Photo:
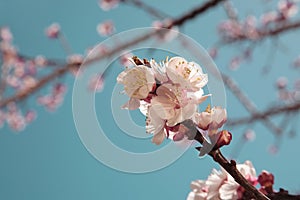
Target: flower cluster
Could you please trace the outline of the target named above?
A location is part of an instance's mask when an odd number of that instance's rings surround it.
[[[50,94],[38,97],[37,102],[41,105],[45,106],[45,107],[48,111],[52,111],[56,110],[57,107],[62,104],[64,97],[65,92],[66,94],[66,87],[64,84],[58,83],[53,86],[53,87]]]
[[[0,99],[4,100],[13,94],[22,94],[27,92],[39,85],[45,74],[47,66],[53,64],[53,61],[49,61],[45,57],[41,55],[31,58],[19,54],[18,50],[13,43],[13,36],[8,27],[0,27],[0,52],[2,64],[1,73],[0,71],[1,76]],[[16,131],[21,131],[36,118],[36,113],[33,108],[23,108],[19,106],[13,100],[11,103],[0,106],[0,127],[6,124],[12,129]],[[37,102],[41,105],[45,106],[46,109],[52,111],[61,104],[64,98],[64,94],[66,90],[64,85],[59,83],[55,83],[51,86],[53,87],[51,94],[46,94],[37,98]],[[54,23],[46,29],[46,35],[50,38],[57,39],[60,33],[60,28],[58,24]],[[78,57],[77,59],[70,57],[68,63],[74,60],[78,63]]]
[[[181,140],[184,138],[194,139],[191,132],[191,127],[187,126],[184,122],[192,120],[196,126],[204,131],[208,131],[208,135],[213,135],[218,133],[217,129],[221,127],[226,122],[226,111],[220,107],[216,107],[212,109],[208,109],[204,112],[198,114],[198,105],[205,101],[211,95],[204,95],[203,87],[207,84],[208,80],[207,74],[203,73],[202,69],[197,63],[188,61],[181,57],[174,57],[158,63],[153,59],[149,61],[145,59],[142,60],[134,56],[131,60],[134,65],[132,68],[126,68],[117,78],[118,83],[123,84],[125,93],[131,98],[123,107],[132,110],[139,108],[146,116],[146,132],[154,134],[152,141],[156,144],[162,143],[165,138],[170,138],[175,141]]]
[[[10,128],[16,131],[20,131],[24,130],[24,128],[36,118],[36,115],[35,111],[31,110],[29,110],[24,113],[19,109],[15,103],[10,103],[6,108],[5,110],[0,110],[0,128],[6,123]]]
[[[261,35],[265,30],[271,26],[277,26],[285,22],[297,14],[298,10],[297,4],[292,0],[279,0],[276,10],[268,12],[264,14],[258,19],[254,16],[250,15],[243,21],[238,21],[234,19],[229,19],[220,23],[218,29],[220,34],[222,38],[225,42],[232,42],[240,39],[244,39],[255,40],[260,39]]]
[[[191,183],[191,187],[192,191],[188,194],[187,200],[215,200],[228,199],[232,200],[243,199],[251,199],[246,197],[249,195],[238,183],[236,183],[232,176],[223,169],[219,171],[214,168],[212,172],[209,176],[207,180],[196,180]],[[270,172],[264,171],[257,177],[255,169],[250,161],[247,161],[243,164],[239,164],[236,166],[238,170],[248,181],[250,183],[255,187],[259,182],[260,186],[260,191],[266,194],[271,194],[273,191],[274,177]]]

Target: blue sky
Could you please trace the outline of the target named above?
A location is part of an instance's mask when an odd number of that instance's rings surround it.
[[[172,199],[177,200],[185,199],[189,191],[190,182],[195,179],[206,179],[213,167],[220,168],[208,157],[199,160],[196,150],[190,149],[173,164],[158,171],[142,174],[133,174],[117,171],[102,164],[89,153],[81,142],[74,124],[72,112],[72,89],[74,78],[70,75],[64,79],[68,86],[68,92],[62,106],[55,113],[50,113],[37,106],[38,119],[23,131],[19,133],[13,132],[7,126],[0,130],[0,199],[19,200],[85,199],[94,200],[105,199],[109,200],[118,199]],[[8,25],[14,35],[14,42],[19,48],[21,52],[31,56],[41,54],[53,58],[64,58],[65,54],[57,41],[48,40],[44,35],[44,29],[53,22],[59,23],[72,48],[75,53],[84,53],[85,49],[104,40],[96,31],[96,25],[107,19],[112,19],[115,23],[117,32],[121,32],[129,29],[150,26],[153,19],[142,11],[127,5],[122,5],[109,12],[104,12],[99,8],[96,0],[87,1],[53,0],[30,0],[26,1],[6,0],[0,0],[0,25]],[[280,76],[287,76],[291,82],[299,76],[299,72],[293,71],[289,66],[291,62],[299,53],[298,32],[291,32],[286,34],[279,40],[281,44],[272,62],[272,71],[266,75],[261,75],[262,68],[265,64],[271,62],[266,55],[270,50],[275,41],[269,40],[263,42],[255,49],[252,61],[242,64],[240,69],[236,71],[230,71],[227,66],[230,59],[240,51],[237,46],[224,47],[221,51],[216,63],[220,70],[233,77],[257,105],[261,109],[267,108],[270,102],[276,102],[276,94],[274,88],[274,82]],[[300,181],[296,179],[300,163],[297,158],[299,137],[291,139],[284,136],[279,153],[270,156],[266,148],[275,142],[274,136],[259,123],[250,127],[256,130],[256,140],[245,145],[241,151],[237,161],[251,160],[259,173],[263,169],[273,172],[275,177],[276,188],[282,187],[295,192],[300,189]],[[115,83],[115,78],[121,69],[116,62],[112,64],[113,69],[107,80],[103,93],[96,96],[96,112],[106,131],[112,134],[107,136],[116,144],[130,151],[139,152],[159,148],[151,144],[149,140],[138,140],[125,136],[110,116],[110,103],[111,91]],[[213,46],[218,39],[216,28],[217,23],[226,16],[221,6],[213,9],[201,17],[187,23],[181,31],[194,39],[205,48]],[[172,16],[177,16],[199,4],[198,1],[171,2],[154,0],[146,2],[162,10]],[[260,0],[243,2],[243,6],[236,2],[241,17],[253,13],[258,14],[271,8],[272,4],[262,4]],[[229,91],[227,91],[227,107],[229,117],[247,116],[247,112]],[[233,147],[239,140],[243,131],[248,127],[240,127],[233,130],[233,144],[224,148],[225,155],[229,155]],[[132,115],[138,124],[142,124],[144,119],[135,117],[134,111]],[[32,98],[27,104],[34,105]]]

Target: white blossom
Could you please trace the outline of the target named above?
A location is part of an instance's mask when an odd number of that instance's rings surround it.
[[[166,72],[169,78],[174,84],[178,84],[182,87],[188,89],[188,90],[197,91],[202,88],[206,85],[208,81],[208,77],[207,74],[204,74],[201,67],[196,63],[194,62],[187,62],[184,58],[180,57],[173,57],[167,62],[166,67]]]

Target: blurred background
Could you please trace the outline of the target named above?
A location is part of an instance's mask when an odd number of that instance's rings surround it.
[[[220,71],[230,78],[256,108],[246,109],[238,95],[233,93],[231,88],[226,87],[228,124],[225,128],[232,132],[233,139],[231,144],[223,148],[224,154],[228,157],[236,159],[240,163],[250,159],[259,174],[264,168],[275,175],[275,189],[284,188],[294,193],[298,193],[300,188],[298,173],[300,162],[298,158],[299,148],[299,126],[298,106],[291,112],[286,112],[284,108],[279,114],[270,116],[267,123],[264,118],[245,123],[237,123],[233,126],[235,121],[255,114],[299,104],[299,75],[300,63],[297,59],[300,53],[297,2],[293,1],[293,10],[279,20],[265,14],[283,12],[276,0],[255,0],[239,2],[233,0],[230,8],[221,3],[177,27],[179,31],[187,35],[203,46],[213,58]],[[196,150],[192,148],[187,151],[175,162],[160,170],[148,173],[138,174],[125,173],[109,168],[98,161],[89,153],[81,142],[74,124],[72,110],[72,89],[74,82],[74,75],[70,73],[64,76],[56,78],[33,94],[17,102],[17,106],[29,120],[36,117],[32,123],[19,127],[13,123],[5,122],[4,114],[0,113],[3,124],[0,130],[0,199],[14,200],[57,199],[108,199],[185,199],[190,190],[190,181],[198,179],[206,179],[213,168],[219,168],[210,157],[200,159]],[[179,17],[204,4],[207,1],[142,1],[128,0],[119,2],[113,1],[117,6],[109,10],[101,1],[39,0],[17,1],[0,0],[0,27],[2,27],[2,42],[4,28],[8,28],[13,35],[12,43],[24,60],[43,58],[56,61],[59,63],[81,61],[87,50],[106,39],[112,34],[135,28],[148,27]],[[116,77],[123,69],[122,60],[117,60],[111,64],[109,73],[104,78],[104,86],[100,93],[96,94],[96,110],[98,118],[108,136],[116,145],[133,152],[144,152],[161,148],[151,143],[151,138],[143,139],[135,139],[123,133],[114,121],[110,108],[112,90],[116,83]],[[52,91],[53,87],[62,93],[56,105],[50,105],[41,98]],[[10,80],[0,102],[21,91],[22,87],[13,87]],[[132,52],[148,59],[154,56],[159,60],[165,59],[166,52]],[[37,68],[36,79],[57,69],[48,62],[45,67]],[[60,29],[60,36],[51,35],[48,27],[58,22]],[[136,123],[142,126],[144,122],[143,116],[134,111],[132,117]],[[290,24],[297,24],[293,29],[277,33],[270,31],[286,27]],[[260,36],[248,34],[240,35],[234,32],[244,30],[251,33],[253,27]],[[2,46],[2,77],[5,62],[7,58]],[[243,25],[237,28],[228,23],[229,18]],[[237,12],[237,16],[231,16],[229,10]],[[17,118],[15,123],[21,120]]]

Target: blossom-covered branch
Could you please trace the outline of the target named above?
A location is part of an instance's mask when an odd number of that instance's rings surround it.
[[[153,135],[152,142],[158,145],[162,143],[167,138],[175,142],[191,140],[197,140],[202,146],[197,148],[200,152],[200,156],[206,154],[210,155],[231,177],[227,177],[226,173],[217,175],[220,180],[216,180],[207,187],[201,183],[193,188],[193,192],[188,196],[188,200],[192,200],[201,199],[205,200],[216,199],[256,199],[263,200],[270,199],[266,196],[272,195],[272,200],[276,195],[272,187],[274,183],[274,177],[271,173],[264,172],[257,178],[255,172],[251,163],[246,164],[247,170],[237,166],[235,161],[228,161],[221,152],[220,148],[225,145],[229,145],[232,138],[232,134],[226,130],[219,130],[227,120],[226,110],[216,106],[212,108],[208,105],[205,111],[199,112],[198,105],[203,103],[210,95],[204,95],[203,87],[207,84],[208,80],[207,74],[204,74],[200,66],[194,62],[189,62],[183,58],[179,57],[174,57],[158,63],[154,60],[140,59],[134,56],[131,61],[135,66],[125,69],[117,78],[117,82],[124,85],[124,93],[128,95],[130,99],[122,108],[132,110],[139,109],[146,117],[146,132]],[[260,191],[254,186],[259,182],[261,186]]]
[[[223,73],[222,76],[223,80],[225,84],[238,99],[250,114],[253,115],[259,112],[256,106],[247,96],[238,86],[231,78]],[[265,117],[261,119],[263,124],[273,132],[278,135],[279,134],[283,131],[273,123],[268,117],[269,116],[265,116]],[[230,121],[229,123],[226,124],[230,124]]]
[[[255,113],[248,117],[240,118],[236,119],[232,119],[227,122],[227,125],[230,126],[235,126],[239,125],[252,123],[256,121],[263,120],[268,117],[275,116],[273,115],[278,115],[283,113],[287,113],[298,112],[300,109],[300,103],[298,102],[294,102],[296,103],[285,105],[279,106],[275,106],[268,109],[266,111],[260,112]]]
[[[69,71],[70,67],[72,67],[73,63],[66,65],[60,69],[55,70],[50,74],[41,79],[33,86],[24,90],[18,92],[14,95],[10,97],[4,98],[0,101],[0,107],[6,106],[9,102],[20,101],[24,99],[33,93],[39,90],[43,86],[52,81],[58,77],[61,76]],[[171,20],[171,23],[165,24],[162,27],[171,28],[174,26],[179,26],[201,14],[205,12],[209,9],[219,4],[222,0],[211,0],[188,12],[180,17]],[[87,64],[92,63],[99,60],[112,55],[128,48],[131,46],[146,40],[153,36],[160,33],[161,30],[158,30],[141,36],[118,46],[117,46],[101,55],[97,56],[96,57],[85,62]],[[53,35],[56,37],[58,35]],[[80,62],[76,64],[81,64]]]

